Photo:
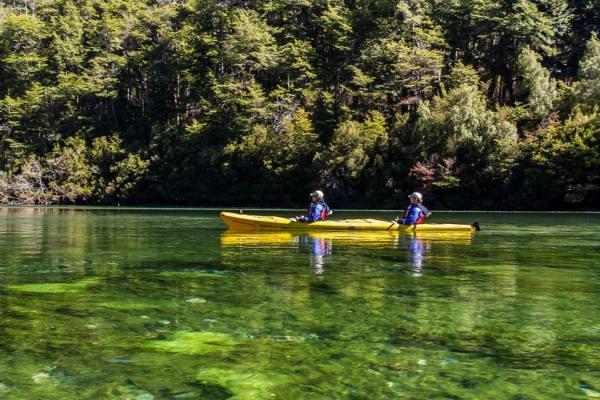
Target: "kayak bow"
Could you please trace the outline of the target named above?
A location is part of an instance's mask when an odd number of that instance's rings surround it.
[[[261,216],[222,212],[220,217],[230,229],[239,230],[286,230],[317,231],[330,230],[383,231],[387,230],[392,231],[405,231],[409,233],[416,232],[475,232],[476,228],[475,224],[471,225],[449,224],[426,224],[406,226],[381,220],[373,219],[362,219],[330,220],[308,223],[303,223],[280,217],[272,216]]]

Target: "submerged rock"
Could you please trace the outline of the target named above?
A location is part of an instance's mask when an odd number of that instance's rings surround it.
[[[154,400],[155,396],[147,391],[132,384],[125,385],[116,387],[112,390],[111,389],[110,398],[126,399],[133,400]]]
[[[289,335],[285,335],[271,336],[270,339],[271,339],[278,342],[303,342],[308,341],[319,340],[319,336],[316,334],[311,334],[313,333],[299,336]]]
[[[32,380],[37,384],[41,383],[49,379],[50,377],[49,373],[45,372],[41,372],[32,376]]]
[[[72,283],[50,283],[30,284],[12,285],[8,286],[9,290],[14,291],[21,292],[44,293],[78,293],[94,285],[96,285],[100,282],[100,278],[88,278]]]
[[[181,399],[189,399],[196,398],[197,396],[195,393],[191,392],[182,392],[184,393],[180,393],[173,396],[173,398],[178,400]]]
[[[194,355],[213,352],[228,351],[232,350],[232,347],[240,343],[231,336],[227,334],[207,331],[201,332],[194,332],[180,331],[175,333],[170,340],[160,340],[151,342],[149,346],[153,349],[160,351],[188,354]]]
[[[204,278],[225,278],[226,276],[225,274],[211,271],[203,271],[205,270],[193,271],[186,270],[184,271],[167,271],[157,274],[162,277],[169,278],[183,278],[187,279]]]
[[[217,368],[208,368],[200,371],[196,378],[201,382],[219,385],[235,395],[229,399],[241,400],[260,399],[266,399],[276,396],[275,392],[278,388],[292,383],[290,377],[286,375],[274,372],[258,372],[243,370],[232,370]]]
[[[206,299],[195,297],[187,299],[186,300],[187,303],[195,304],[206,303],[207,301]]]
[[[134,362],[130,359],[126,358],[115,358],[111,360],[111,363],[122,364],[130,364]]]
[[[588,397],[593,398],[600,398],[600,392],[599,392],[595,390],[583,387],[581,389]]]
[[[133,399],[136,400],[154,400],[154,396],[152,394],[148,393],[145,393],[138,395]]]

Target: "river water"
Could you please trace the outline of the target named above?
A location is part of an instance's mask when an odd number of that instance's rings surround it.
[[[583,399],[600,397],[600,214],[435,213],[433,222],[480,222],[482,231],[474,235],[415,237],[395,233],[228,233],[214,210],[27,208],[0,208],[0,399],[385,399]],[[395,213],[340,212],[335,217],[394,217]]]

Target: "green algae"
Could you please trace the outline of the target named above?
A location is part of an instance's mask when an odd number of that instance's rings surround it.
[[[158,308],[163,307],[160,305],[137,301],[130,301],[122,300],[124,301],[114,300],[109,300],[105,301],[100,301],[95,303],[95,306],[98,307],[107,308],[117,310],[127,310],[125,311],[134,310],[145,310],[154,308]]]
[[[275,396],[281,388],[292,383],[292,379],[286,375],[276,372],[260,372],[252,371],[252,367],[247,370],[216,368],[207,368],[200,371],[196,377],[199,382],[221,386],[234,395],[228,398],[231,400],[246,400],[267,399]]]
[[[164,271],[166,272],[161,272],[156,275],[167,278],[174,278],[197,279],[205,278],[212,279],[219,279],[227,277],[232,274],[217,273],[204,271]]]
[[[103,281],[99,278],[87,278],[73,283],[41,283],[31,284],[9,285],[7,289],[17,292],[25,292],[45,294],[74,293],[78,293],[86,290],[93,286],[97,285]]]
[[[223,333],[205,331],[203,332],[194,332],[178,331],[169,340],[159,340],[151,342],[148,346],[148,348],[158,351],[195,355],[217,352],[226,352],[234,350],[234,346],[241,343],[230,335]]]

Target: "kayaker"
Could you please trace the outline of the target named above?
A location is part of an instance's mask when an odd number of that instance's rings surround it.
[[[410,204],[406,210],[403,218],[397,218],[396,221],[397,223],[405,225],[410,225],[421,224],[432,214],[422,203],[423,198],[422,194],[418,192],[414,192],[408,196],[410,200]]]
[[[324,199],[324,194],[321,190],[317,190],[310,194],[311,198],[311,203],[309,207],[307,215],[294,218],[293,220],[300,222],[314,222],[326,220],[325,219],[334,212],[330,208],[326,203]]]

